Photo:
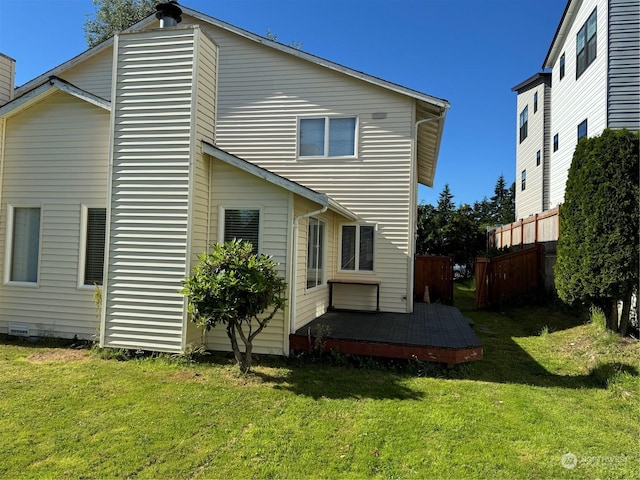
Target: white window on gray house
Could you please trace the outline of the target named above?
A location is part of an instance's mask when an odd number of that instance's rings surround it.
[[[355,156],[356,148],[356,131],[357,121],[356,117],[321,117],[319,118],[301,118],[299,121],[298,153],[300,157],[351,157]]]
[[[588,19],[578,32],[576,38],[576,79],[580,77],[590,64],[595,60],[597,52],[597,12],[595,8],[594,10]]]
[[[541,152],[539,149],[536,154],[536,166],[540,166],[541,162]]]
[[[224,208],[223,242],[228,242],[235,239],[251,243],[253,248],[253,253],[257,255],[260,251],[260,209],[238,209]]]
[[[11,254],[9,278],[10,281],[19,282],[38,283],[41,212],[41,207],[9,207],[13,217],[11,227],[12,231],[10,236],[11,246]]]
[[[565,53],[562,53],[561,57],[560,58],[560,80],[562,80],[565,75]]]
[[[522,171],[521,176],[521,191],[524,191],[526,188],[526,169]]]
[[[106,221],[106,208],[87,208],[86,213],[86,238],[84,256],[84,285],[103,285],[105,241]]]
[[[315,218],[310,218],[308,225],[308,235],[307,240],[308,244],[307,257],[307,288],[313,288],[325,283],[325,274],[324,270],[325,256],[325,223]]]
[[[538,92],[535,92],[534,95],[534,113],[536,113],[538,109]]]
[[[341,230],[340,269],[346,271],[359,271],[372,272],[374,269],[374,239],[375,227],[367,225],[343,225]]]
[[[528,106],[526,106],[520,114],[519,123],[519,132],[520,144],[527,138],[528,134]]]
[[[586,136],[587,136],[587,127],[588,129],[587,119],[586,119],[578,125],[577,130],[577,137],[578,141],[582,138]]]

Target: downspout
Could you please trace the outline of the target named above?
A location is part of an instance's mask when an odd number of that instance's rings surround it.
[[[413,236],[410,235],[409,256],[408,260],[409,264],[409,278],[407,284],[407,292],[406,296],[407,308],[408,313],[413,313],[413,301],[414,279],[415,259],[417,232],[417,196],[418,188],[417,169],[418,139],[418,130],[420,125],[434,121],[441,120],[447,111],[445,110],[439,115],[417,121],[414,126],[413,143],[413,150],[411,158],[411,169],[410,196],[411,200],[410,217],[410,225],[413,232]]]
[[[294,333],[295,329],[295,321],[297,308],[296,301],[297,279],[297,268],[298,240],[297,242],[300,220],[324,213],[328,210],[328,205],[326,205],[321,209],[300,215],[294,218],[293,222],[292,241],[292,257],[290,263],[290,293],[289,297],[290,307],[290,333]]]

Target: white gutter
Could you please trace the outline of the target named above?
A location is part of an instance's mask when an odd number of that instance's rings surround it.
[[[290,333],[295,333],[295,322],[297,306],[296,303],[297,277],[297,257],[298,251],[297,242],[300,220],[324,213],[328,210],[328,205],[324,205],[321,209],[300,215],[294,218],[293,223],[292,242],[292,257],[290,260],[290,292],[289,296],[290,308]]]
[[[410,230],[410,239],[408,264],[409,278],[407,284],[407,291],[406,295],[407,309],[409,313],[413,312],[414,269],[415,267],[415,259],[417,232],[417,216],[416,212],[417,208],[418,176],[417,168],[418,140],[418,130],[420,125],[434,121],[440,120],[444,118],[446,114],[446,109],[439,115],[417,121],[414,126],[413,143],[413,150],[411,158],[411,176],[410,189],[411,207],[409,212]],[[413,234],[411,238],[411,231]]]

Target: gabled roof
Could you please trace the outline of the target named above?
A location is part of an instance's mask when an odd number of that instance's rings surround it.
[[[582,3],[582,0],[568,0],[564,11],[545,59],[542,66],[543,69],[552,68],[556,61],[565,42],[570,29]]]
[[[89,92],[85,91],[62,79],[54,76],[52,76],[19,97],[0,107],[0,117],[10,117],[28,108],[34,103],[57,91],[62,91],[89,103],[109,111],[111,110],[111,103],[108,101]]]
[[[202,141],[203,152],[208,155],[217,159],[284,189],[318,204],[323,207],[327,207],[333,211],[352,221],[356,220],[360,217],[347,208],[341,205],[326,194],[318,192],[288,179],[227,152],[208,142]]]
[[[433,186],[436,166],[442,138],[446,113],[450,106],[448,101],[379,78],[347,67],[255,34],[182,5],[179,5],[183,13],[201,21],[218,27],[268,47],[340,73],[347,75],[373,85],[407,96],[415,101],[415,118],[416,122],[433,118],[434,121],[423,122],[416,129],[417,144],[416,149],[416,156],[417,164],[416,169],[418,181],[426,186]],[[16,96],[38,84],[47,76],[57,74],[95,55],[113,44],[113,37],[86,51],[17,88],[14,92]],[[142,29],[158,21],[153,14],[125,31],[132,31]]]

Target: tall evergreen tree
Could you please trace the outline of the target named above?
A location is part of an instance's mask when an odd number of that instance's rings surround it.
[[[565,201],[560,210],[560,237],[558,243],[558,255],[555,270],[556,285],[560,298],[570,303],[585,302],[594,304],[602,309],[607,317],[607,325],[609,329],[626,334],[631,299],[640,279],[639,268],[640,247],[639,136],[626,130],[605,130],[600,137],[584,138],[577,145],[569,172],[565,194]],[[618,326],[618,302],[623,302],[623,314]]]

